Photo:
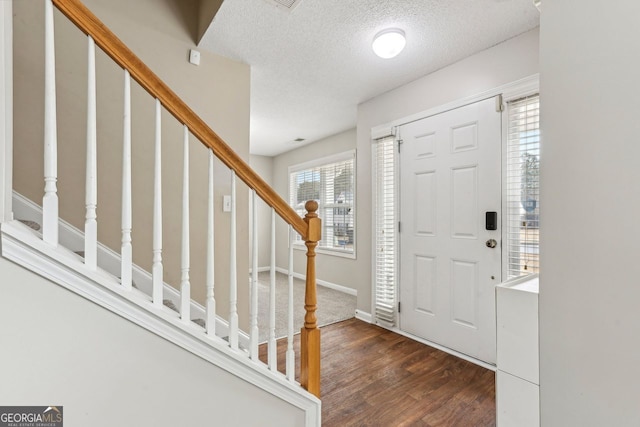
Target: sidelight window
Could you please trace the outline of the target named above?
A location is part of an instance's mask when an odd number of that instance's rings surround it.
[[[507,103],[508,113],[508,126],[506,160],[506,208],[507,272],[509,278],[526,274],[539,272],[540,181],[539,177],[540,167],[540,130],[539,95],[533,95]]]

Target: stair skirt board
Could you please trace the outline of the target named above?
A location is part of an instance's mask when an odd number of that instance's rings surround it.
[[[70,248],[82,249],[84,244],[83,233],[60,219],[60,246],[54,247],[42,241],[39,233],[21,221],[15,220],[0,224],[0,248],[2,256],[55,283],[105,308],[225,370],[303,410],[307,426],[320,426],[320,400],[301,388],[299,384],[288,381],[283,374],[269,370],[266,365],[251,361],[246,353],[232,350],[222,336],[207,336],[202,327],[193,322],[182,322],[178,313],[166,306],[156,307],[151,300],[151,275],[134,265],[133,278],[139,289],[133,288],[130,292],[123,289],[117,276],[111,273],[120,269],[119,254],[100,244],[98,251],[98,269],[92,270],[85,267],[83,259]],[[14,192],[14,217],[41,224],[41,209],[33,202]],[[175,303],[179,301],[179,293],[165,282],[164,289],[165,295]],[[219,317],[216,324],[217,332],[223,336],[228,334],[228,323]],[[204,318],[205,311],[201,305],[192,302],[191,310],[195,316]],[[249,336],[241,333],[239,339],[242,346],[249,349]]]

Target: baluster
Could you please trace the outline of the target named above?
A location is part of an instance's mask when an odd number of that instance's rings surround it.
[[[301,367],[300,382],[303,387],[316,396],[320,397],[320,330],[317,326],[317,319],[315,313],[317,306],[316,284],[315,249],[321,237],[321,221],[316,212],[318,208],[318,202],[311,200],[304,205],[307,211],[304,220],[307,224],[307,232],[305,238],[305,244],[307,248],[307,260],[305,294],[305,322],[300,334],[301,346]]]
[[[214,156],[213,151],[209,148],[208,153],[209,158],[208,163],[208,215],[207,238],[207,262],[206,285],[207,290],[206,303],[206,318],[207,334],[210,336],[215,336],[216,320],[216,313],[214,289],[214,275],[215,271],[214,264],[214,170],[213,166],[214,162]]]
[[[55,50],[53,5],[51,0],[46,0],[45,5],[45,86],[44,125],[44,176],[45,184],[43,200],[43,240],[54,246],[58,246],[58,214],[57,177],[57,128],[56,105]]]
[[[161,102],[156,98],[155,115],[155,154],[154,177],[154,193],[153,216],[153,261],[152,270],[153,302],[157,307],[162,307],[163,301],[163,275],[162,252],[162,183],[161,154]]]
[[[95,43],[92,37],[88,35],[88,76],[87,99],[87,128],[86,151],[86,174],[85,197],[86,208],[85,225],[85,244],[84,249],[85,265],[92,269],[96,269],[97,265],[97,223],[96,219],[97,199],[97,163],[96,100],[96,79],[95,56]]]
[[[132,224],[131,166],[131,105],[130,74],[128,70],[124,70],[124,102],[123,125],[123,149],[122,168],[123,172],[122,183],[122,215],[121,219],[122,227],[121,258],[121,283],[124,288],[128,290],[132,288],[132,240],[131,236]]]
[[[191,305],[189,276],[190,252],[189,205],[189,128],[184,124],[183,141],[183,183],[182,206],[182,242],[181,265],[181,306],[180,311],[183,322],[190,323],[190,303]]]
[[[257,207],[258,199],[255,190],[252,190],[251,194],[252,198],[252,213],[252,269],[250,295],[251,299],[250,326],[250,341],[251,339],[250,355],[252,360],[257,361],[258,359],[258,343],[259,339],[258,316],[258,234]]]
[[[237,277],[236,254],[236,176],[235,171],[231,170],[231,217],[230,226],[231,230],[230,249],[230,297],[229,342],[232,349],[238,349],[238,325],[237,302]]]
[[[293,344],[294,330],[294,313],[293,290],[293,254],[294,232],[293,228],[289,225],[288,270],[288,332],[286,358],[286,375],[290,382],[295,382],[295,356]]]
[[[270,370],[277,371],[277,344],[275,334],[276,310],[276,284],[275,239],[275,234],[276,214],[274,209],[271,209],[271,242],[270,265],[270,285],[269,316],[269,330],[268,353],[268,362]]]

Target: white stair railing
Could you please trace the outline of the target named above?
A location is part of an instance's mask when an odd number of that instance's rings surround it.
[[[190,307],[191,307],[191,287],[189,279],[190,261],[190,243],[189,210],[189,131],[187,126],[183,126],[183,176],[182,199],[182,241],[181,264],[181,297],[180,312],[183,322],[188,323],[191,321]]]
[[[252,228],[252,266],[251,277],[250,300],[250,355],[253,361],[257,361],[259,357],[259,337],[258,314],[258,242],[258,214],[257,205],[258,201],[255,191],[251,190],[252,204],[251,218]]]
[[[161,307],[163,303],[163,275],[162,252],[162,167],[161,133],[162,131],[161,118],[161,103],[157,98],[155,101],[155,124],[154,187],[153,218],[153,262],[152,266],[153,290],[153,302],[157,307]]]
[[[293,277],[294,273],[293,254],[294,232],[293,228],[289,225],[288,254],[288,329],[287,340],[286,363],[286,375],[290,382],[295,382],[295,356],[293,343],[294,335],[294,298]]]
[[[182,149],[181,242],[179,296],[178,301],[180,328],[223,343],[222,336],[217,335],[216,324],[222,321],[228,334],[228,347],[257,363],[262,363],[259,358],[259,345],[266,345],[266,371],[295,383],[294,331],[296,326],[294,320],[293,243],[294,233],[299,233],[314,246],[319,238],[319,224],[313,203],[304,221],[172,92],[118,40],[76,0],[45,0],[45,93],[44,182],[42,238],[49,246],[58,247],[59,203],[57,189],[57,129],[55,56],[53,4],[87,34],[88,52],[86,160],[84,242],[84,268],[94,273],[98,268],[98,220],[97,216],[98,140],[96,46],[102,49],[124,69],[123,93],[122,192],[120,254],[120,266],[110,272],[127,295],[135,295],[133,276],[132,216],[133,212],[132,163],[132,104],[131,81],[132,77],[146,89],[154,99],[153,210],[151,229],[151,280],[146,292],[150,294],[151,304],[145,299],[148,309],[157,313],[170,313],[164,305],[165,289],[163,257],[163,173],[162,162],[162,115],[164,107],[179,121],[183,129]],[[191,300],[190,217],[190,134],[194,136],[208,148],[208,172],[205,299],[203,307]],[[219,317],[215,299],[214,154],[230,169],[229,293],[227,322]],[[238,237],[237,176],[250,186],[252,201],[252,247],[248,334],[239,329],[237,241]],[[276,215],[284,219],[288,227],[288,270],[286,324],[286,362],[284,376],[278,372],[277,300]],[[271,207],[270,247],[268,301],[259,301],[258,252],[258,209],[259,198]],[[314,393],[319,394],[319,365],[313,355],[307,355],[308,360],[301,364],[306,371],[304,385]],[[306,304],[311,314],[315,309],[315,266],[308,271]],[[315,340],[309,347],[319,354],[319,335],[313,315],[308,315],[311,320],[305,323],[304,331]],[[196,312],[204,313],[204,332],[195,327],[190,317]],[[259,319],[259,308],[263,303],[268,306],[266,319]],[[267,333],[266,340],[261,344],[259,332],[262,327]]]
[[[231,197],[230,244],[230,292],[229,335],[229,342],[232,349],[238,350],[238,323],[237,300],[237,224],[236,211],[237,207],[236,200],[236,176],[235,171],[231,170]]]
[[[122,208],[121,225],[122,229],[121,250],[121,284],[127,290],[131,290],[132,286],[133,253],[132,250],[132,191],[131,168],[131,78],[128,70],[124,70],[124,77],[123,140],[122,173]]]
[[[43,240],[53,246],[58,246],[58,218],[59,204],[57,192],[57,133],[56,100],[55,53],[54,26],[53,6],[50,0],[45,2],[45,86],[44,125],[44,178],[45,184],[43,200]]]
[[[207,265],[206,274],[206,328],[208,336],[215,336],[216,332],[216,304],[214,292],[215,273],[214,256],[214,164],[214,156],[213,152],[210,148],[208,151],[208,195],[207,234],[207,257],[206,261]]]
[[[86,205],[85,226],[85,238],[84,257],[85,265],[89,268],[95,270],[97,267],[97,192],[97,126],[96,109],[97,109],[96,88],[95,42],[91,36],[87,36],[88,42],[88,69],[87,102],[87,127],[86,150],[86,168],[85,201]]]
[[[270,277],[269,300],[269,329],[268,352],[268,365],[271,370],[276,371],[277,369],[277,345],[275,333],[276,323],[276,239],[276,216],[275,211],[271,208],[271,241],[270,264]]]

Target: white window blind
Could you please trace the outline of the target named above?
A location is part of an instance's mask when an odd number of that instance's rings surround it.
[[[507,222],[506,234],[507,242],[507,273],[509,277],[518,276],[529,273],[535,273],[539,271],[539,200],[540,131],[539,108],[539,94],[508,102],[508,121],[506,194]]]
[[[319,248],[338,253],[354,254],[355,230],[355,151],[351,151],[293,167],[289,171],[290,182],[289,187],[290,204],[300,216],[304,217],[306,213],[305,204],[308,200],[315,200],[319,203],[318,214],[322,221],[322,238],[319,244]],[[299,235],[297,242],[302,242]]]
[[[374,144],[374,163],[373,168],[375,176],[374,202],[375,230],[374,242],[375,246],[375,320],[392,326],[396,323],[397,304],[396,279],[396,232],[397,222],[395,204],[396,181],[395,176],[396,166],[394,136],[376,140]]]

